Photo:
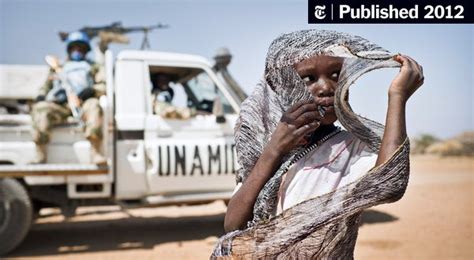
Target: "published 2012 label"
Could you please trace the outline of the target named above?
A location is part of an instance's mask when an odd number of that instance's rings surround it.
[[[426,5],[423,10],[427,11],[427,12],[424,17],[426,19],[463,19],[464,17],[463,13],[465,8],[461,5],[457,5],[453,7],[450,5],[446,6],[438,5],[434,6],[430,5]]]
[[[418,4],[410,8],[398,8],[391,4],[387,6],[383,7],[377,4],[369,5],[361,5],[358,7],[353,7],[349,5],[342,4],[340,5],[331,6],[331,20],[338,19],[418,19],[420,18],[430,20],[431,19],[464,19],[464,9],[463,5],[426,5],[421,8]],[[327,13],[326,6],[316,5],[314,9],[314,17],[317,19],[325,19]],[[420,17],[420,10],[424,10]],[[337,8],[339,10],[333,10]]]

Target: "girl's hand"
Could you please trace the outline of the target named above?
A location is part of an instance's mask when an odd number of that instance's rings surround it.
[[[319,127],[322,116],[318,110],[318,106],[312,101],[307,101],[305,102],[298,102],[282,115],[280,122],[275,130],[267,147],[277,152],[278,154],[283,155],[289,152],[298,146],[304,144],[304,137],[314,131]]]
[[[406,102],[413,93],[424,83],[423,68],[414,60],[412,58],[405,55],[397,55],[393,59],[402,64],[399,74],[393,80],[389,89],[389,97],[400,97]]]

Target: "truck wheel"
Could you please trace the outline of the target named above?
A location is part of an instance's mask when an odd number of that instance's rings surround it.
[[[31,202],[27,192],[23,186],[16,180],[7,178],[6,178],[0,178],[0,256],[5,255],[16,247],[22,242],[29,230],[32,220],[33,211]]]

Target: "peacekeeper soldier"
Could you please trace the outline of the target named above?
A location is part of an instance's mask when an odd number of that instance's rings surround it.
[[[195,111],[186,107],[178,107],[173,105],[172,103],[174,96],[174,91],[169,84],[173,81],[169,74],[158,73],[151,76],[152,86],[152,96],[153,112],[158,115],[162,116],[163,118],[174,119],[181,119],[185,120],[190,118],[195,115]]]
[[[82,32],[75,32],[69,34],[66,40],[67,48],[68,58],[60,70],[56,69],[51,71],[44,85],[41,89],[37,98],[38,103],[33,106],[31,114],[33,123],[33,139],[36,144],[37,152],[37,157],[35,163],[45,163],[47,159],[47,145],[50,140],[50,133],[51,129],[54,125],[67,122],[68,117],[72,115],[71,107],[77,108],[78,114],[80,118],[74,118],[77,120],[82,120],[84,127],[84,133],[91,145],[91,160],[94,164],[101,165],[106,165],[106,158],[101,154],[101,150],[103,135],[102,131],[103,119],[103,112],[99,104],[98,96],[105,94],[105,86],[104,82],[99,82],[96,78],[100,66],[86,59],[86,55],[91,49],[88,36]]]

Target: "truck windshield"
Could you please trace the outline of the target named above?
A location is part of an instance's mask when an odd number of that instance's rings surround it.
[[[152,99],[155,103],[166,102],[172,105],[180,107],[184,106],[188,108],[193,109],[200,113],[212,113],[213,104],[218,97],[223,106],[224,113],[229,114],[235,113],[228,99],[223,94],[209,75],[204,70],[197,68],[174,67],[150,66],[150,80],[152,84]]]
[[[185,84],[188,85],[190,89],[193,93],[200,104],[207,104],[207,103],[211,104],[213,100],[215,100],[216,96],[219,96],[223,104],[225,113],[232,113],[233,110],[230,104],[206,72],[202,71],[200,73],[186,82]],[[212,105],[211,107],[206,109],[212,109]]]

